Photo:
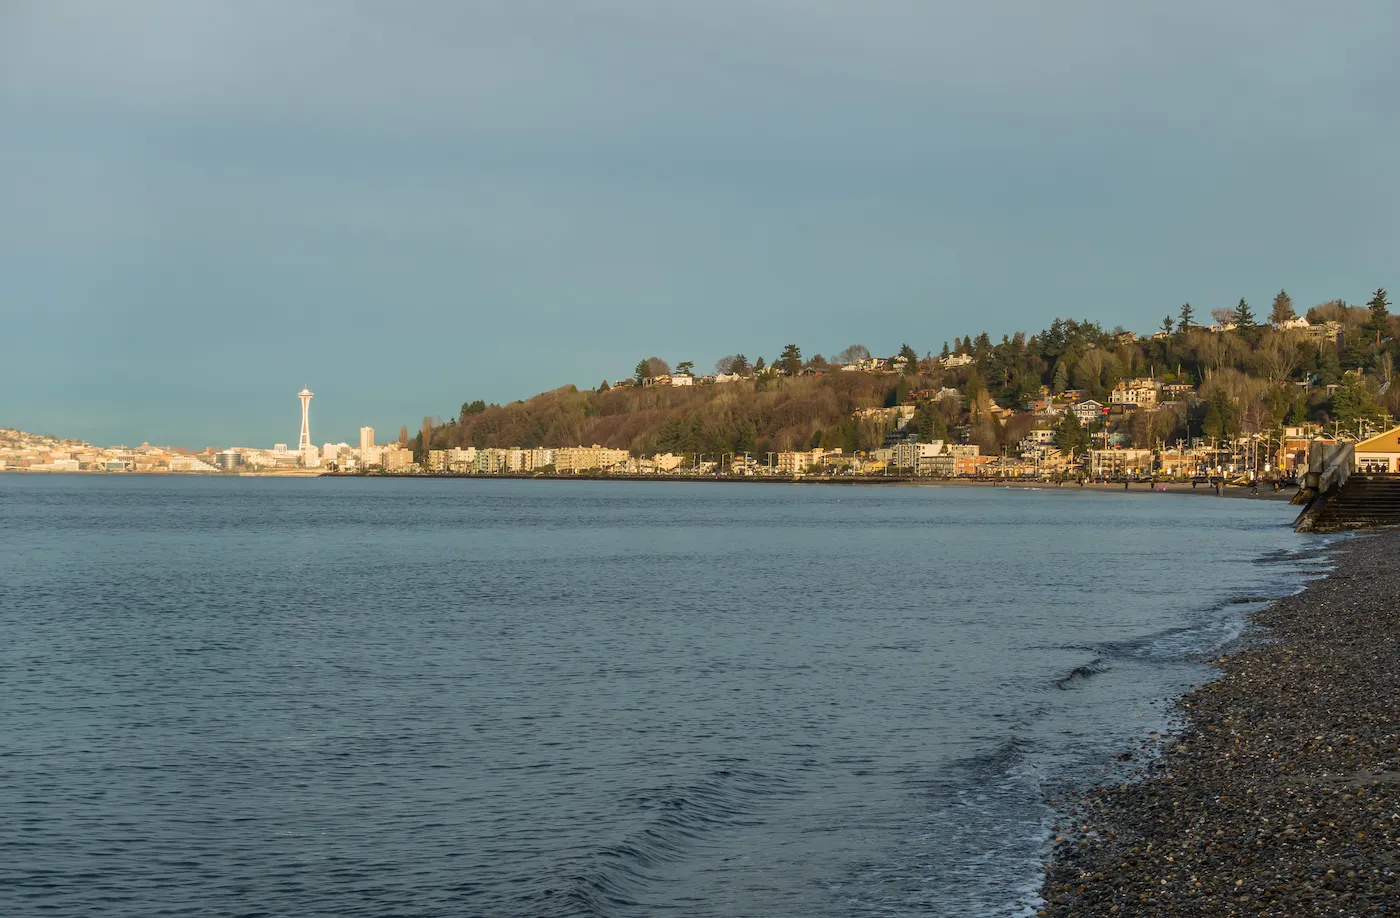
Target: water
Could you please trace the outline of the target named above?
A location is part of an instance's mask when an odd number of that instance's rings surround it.
[[[1057,794],[1112,773],[1114,755],[1167,725],[1164,700],[1209,675],[1201,660],[1239,636],[1246,600],[1291,592],[1309,569],[1286,504],[1156,494],[1037,490],[495,481],[202,479],[2,475],[0,492],[0,915],[650,916],[998,916],[1028,913]]]

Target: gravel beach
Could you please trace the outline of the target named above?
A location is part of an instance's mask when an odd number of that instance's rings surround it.
[[[1181,701],[1182,728],[1140,782],[1100,789],[1076,801],[1058,826],[1054,860],[1047,871],[1042,914],[1050,916],[1307,916],[1400,915],[1400,567],[1400,530],[1356,538],[1334,549],[1335,570],[1296,596],[1277,601],[1254,617],[1267,641],[1220,660],[1221,678],[1192,692]]]

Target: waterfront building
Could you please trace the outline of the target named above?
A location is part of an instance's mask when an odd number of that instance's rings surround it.
[[[475,447],[460,448],[454,447],[446,451],[446,462],[448,470],[454,472],[473,472],[477,451]]]
[[[555,467],[560,474],[567,474],[594,469],[604,469],[624,463],[629,457],[628,450],[612,449],[595,444],[591,447],[572,447],[562,448],[555,451]]]
[[[988,464],[996,461],[996,457],[973,454],[969,455],[954,455],[954,475],[959,477],[966,476],[974,476],[980,474],[983,467]]]
[[[383,450],[382,457],[383,468],[387,472],[400,472],[410,470],[414,465],[413,461],[412,450],[398,447],[390,447]]]
[[[1090,463],[1090,474],[1094,476],[1141,475],[1149,474],[1153,471],[1154,457],[1150,449],[1119,449],[1094,449],[1089,451]]]
[[[369,426],[361,426],[359,433],[359,447],[362,451],[370,449],[375,445],[374,440],[374,428]]]
[[[279,443],[275,445],[271,453],[265,454],[266,458],[265,464],[276,467],[293,467],[302,463],[304,457],[300,451],[291,451],[286,444]]]
[[[216,464],[218,469],[229,472],[235,471],[243,467],[244,463],[244,457],[242,453],[231,448],[221,451],[216,458]]]
[[[506,471],[505,451],[499,448],[492,447],[477,450],[475,458],[474,471],[479,474],[499,474]]]
[[[333,463],[342,466],[351,458],[352,450],[349,444],[342,442],[337,444],[329,443],[324,444],[321,451],[321,461],[326,464]]]
[[[778,453],[776,471],[780,474],[788,474],[792,475],[805,473],[809,468],[820,466],[825,450],[821,448],[815,448],[809,451],[790,451]]]
[[[893,444],[893,457],[890,463],[894,468],[910,470],[915,474],[930,474],[932,467],[929,462],[943,453],[944,442],[940,440],[927,443],[920,443],[912,439],[907,439]]]
[[[170,472],[211,472],[217,469],[197,457],[189,456],[171,456],[168,465]]]
[[[1362,441],[1355,446],[1355,458],[1357,471],[1365,473],[1391,473],[1400,472],[1400,427],[1394,427],[1382,433]]]

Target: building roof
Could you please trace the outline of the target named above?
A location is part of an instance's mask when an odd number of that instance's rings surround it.
[[[1378,452],[1393,453],[1400,452],[1400,425],[1355,444],[1355,452]]]

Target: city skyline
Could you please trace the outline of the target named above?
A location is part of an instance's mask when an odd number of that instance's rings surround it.
[[[1261,10],[1255,3],[1184,2],[1157,9],[1098,3],[1056,9],[1036,3],[845,3],[577,4],[566,17],[554,4],[365,6],[156,2],[51,4],[22,0],[0,9],[0,164],[13,180],[0,226],[0,300],[15,352],[0,365],[0,422],[100,442],[269,442],[290,437],[273,405],[308,378],[318,381],[320,428],[348,441],[363,423],[393,431],[477,398],[504,403],[567,384],[590,386],[625,375],[645,355],[707,363],[735,351],[772,358],[789,341],[825,354],[858,342],[886,355],[908,342],[923,354],[957,335],[1038,330],[1054,314],[1149,330],[1186,300],[1206,313],[1243,297],[1259,305],[1285,286],[1303,308],[1336,296],[1360,303],[1392,270],[1400,189],[1389,155],[1400,135],[1388,98],[1400,69],[1388,46],[1400,9],[1384,2]]]

